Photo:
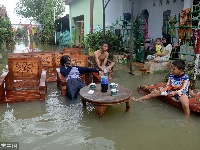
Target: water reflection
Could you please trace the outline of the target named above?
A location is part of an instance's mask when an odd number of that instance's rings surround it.
[[[76,101],[71,101],[65,97],[61,96],[60,92],[57,88],[55,83],[48,83],[47,88],[47,95],[45,101],[22,102],[3,104],[0,105],[0,141],[9,142],[7,141],[20,142],[20,150],[25,150],[29,149],[34,150],[52,150],[56,149],[79,150],[130,150],[134,149],[149,150],[164,150],[179,149],[184,150],[193,149],[197,149],[199,145],[200,134],[200,116],[193,113],[191,115],[191,121],[186,120],[181,108],[177,108],[156,99],[153,99],[149,101],[131,102],[131,107],[129,112],[125,112],[125,104],[108,107],[103,115],[103,119],[99,120],[93,106],[88,103],[87,108],[83,107],[79,96]],[[119,69],[115,71],[114,77],[112,81],[117,83],[132,90],[134,96],[137,97],[141,96],[136,90],[137,87],[144,84],[150,84],[162,81],[163,77],[166,73],[138,75],[134,76],[128,74],[128,67],[123,65],[118,67]],[[3,63],[6,64],[5,61],[6,51],[0,50],[3,57]],[[24,45],[20,50],[14,50],[14,52],[24,50],[22,49],[28,47]],[[38,44],[37,48],[43,50],[44,47]],[[26,44],[22,42],[21,44]]]

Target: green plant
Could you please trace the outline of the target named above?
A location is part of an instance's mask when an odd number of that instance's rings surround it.
[[[13,34],[11,25],[10,18],[6,16],[7,17],[0,16],[0,45],[4,42],[8,45],[15,42],[14,41],[13,39],[14,35],[15,34]]]
[[[85,38],[85,46],[89,46],[89,48],[90,48],[94,51],[98,50],[99,48],[99,43],[103,38],[103,30],[99,30],[99,31],[92,33],[87,34]],[[109,44],[109,50],[118,50],[119,44],[120,42],[118,38],[114,33],[109,30],[105,32],[105,42],[106,40]]]

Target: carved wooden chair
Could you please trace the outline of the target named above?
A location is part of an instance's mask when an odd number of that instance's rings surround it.
[[[8,58],[8,72],[3,73],[0,78],[0,102],[11,102],[29,100],[45,100],[46,92],[46,85],[45,81],[46,77],[46,72],[42,70],[42,60],[41,58],[33,57],[22,57],[14,58],[10,57],[12,58]]]
[[[38,57],[42,58],[42,69],[45,70],[46,70],[46,82],[56,82],[57,78],[56,75],[56,71],[54,67],[54,57],[55,53],[60,53],[58,52],[31,52],[30,55],[31,53],[32,57]]]

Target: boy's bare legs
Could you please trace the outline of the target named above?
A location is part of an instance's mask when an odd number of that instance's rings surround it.
[[[189,104],[189,100],[187,95],[184,94],[180,96],[179,99],[182,105],[182,107],[187,118],[189,118],[190,114]]]
[[[151,98],[156,97],[161,95],[160,91],[156,90],[153,91],[149,94],[144,96],[137,99],[131,99],[136,101],[143,100],[147,100]]]

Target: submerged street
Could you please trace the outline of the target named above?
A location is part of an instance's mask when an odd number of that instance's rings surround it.
[[[172,150],[179,149],[183,150],[194,149],[198,149],[200,136],[200,125],[199,114],[191,113],[191,120],[186,120],[182,109],[168,104],[157,99],[153,99],[146,101],[137,102],[133,101],[130,102],[131,109],[127,112],[125,112],[125,104],[111,106],[107,108],[101,120],[98,117],[92,105],[88,104],[86,109],[83,107],[79,96],[76,101],[72,101],[61,95],[55,82],[47,84],[47,95],[45,101],[33,101],[9,103],[0,103],[0,141],[5,142],[20,142],[20,150],[25,150],[29,149],[34,150],[65,150],[63,149],[72,150],[133,150],[131,149],[140,150]],[[137,91],[137,87],[141,85],[154,83],[163,81],[166,74],[163,72],[151,74],[142,74],[133,76],[129,74],[129,67],[125,64],[117,64],[114,71],[113,79],[109,83],[114,82],[131,90],[134,97],[138,97],[142,96]],[[12,51],[3,47],[0,51],[2,56],[1,61],[1,71],[5,71],[5,67],[7,63],[7,53],[17,52],[40,51],[46,51],[61,50],[63,47],[55,47],[39,45],[36,44],[30,48],[30,43],[28,44],[22,40],[17,42],[14,49]],[[134,70],[139,69],[134,66]]]

